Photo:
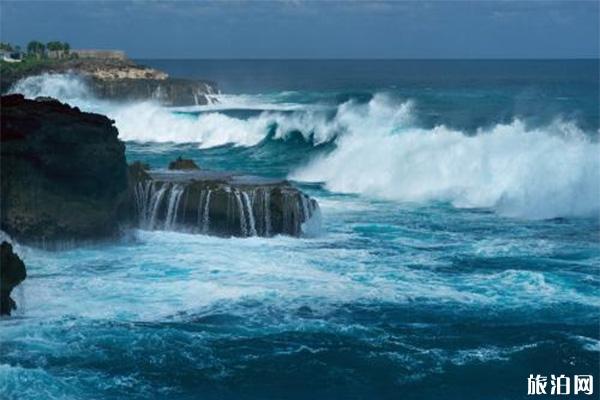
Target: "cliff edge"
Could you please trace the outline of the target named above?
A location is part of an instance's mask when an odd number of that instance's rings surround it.
[[[210,102],[210,96],[218,92],[215,82],[200,80],[175,78],[171,77],[165,72],[138,64],[128,59],[117,59],[88,58],[78,59],[53,60],[49,59],[37,60],[25,60],[19,63],[12,63],[0,62],[0,89],[2,93],[10,92],[12,87],[20,80],[30,76],[45,74],[74,74],[83,78],[87,85],[98,98],[121,101],[140,100],[155,100],[166,106],[177,106],[202,105]]]
[[[102,115],[86,113],[52,99],[29,100],[20,95],[8,95],[1,98],[0,143],[0,178],[1,183],[0,228],[14,238],[26,242],[43,243],[56,241],[85,240],[104,238],[115,235],[119,225],[118,207],[127,196],[127,166],[125,158],[125,145],[117,138],[118,132],[113,125],[113,121]]]

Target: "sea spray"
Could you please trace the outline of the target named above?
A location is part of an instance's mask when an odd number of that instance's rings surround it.
[[[199,113],[175,113],[152,102],[113,104],[91,99],[82,79],[71,75],[43,75],[22,80],[13,88],[29,96],[52,95],[87,109],[104,112],[116,121],[121,139],[142,142],[194,143],[203,149],[228,144],[247,147],[255,146],[267,138],[285,140],[295,133],[314,145],[332,142],[336,148],[328,155],[316,155],[313,161],[292,171],[289,176],[295,180],[324,182],[330,190],[390,200],[414,202],[444,201],[461,208],[490,208],[505,216],[536,219],[596,214],[599,208],[600,184],[599,147],[596,133],[582,132],[575,123],[558,119],[553,123],[542,126],[529,126],[516,117],[512,122],[497,124],[468,133],[440,125],[433,128],[420,128],[413,102],[400,100],[389,95],[375,94],[369,102],[361,103],[350,100],[336,106],[333,111],[299,105],[287,112],[267,110],[246,119],[232,117],[226,114],[227,105],[249,107],[253,98],[263,107],[267,107],[265,96],[224,96],[225,103]]]
[[[313,178],[327,183],[304,186],[322,205],[325,234],[308,241],[278,236],[254,240],[196,235],[205,217],[216,228],[218,204],[223,198],[216,187],[204,187],[203,199],[189,211],[197,229],[182,230],[180,215],[176,229],[185,232],[133,230],[134,239],[49,252],[22,245],[23,254],[36,279],[26,282],[27,316],[2,323],[0,342],[8,350],[0,355],[0,392],[9,398],[145,398],[172,393],[189,399],[202,392],[205,397],[268,397],[274,393],[288,393],[291,381],[297,398],[357,396],[371,398],[417,393],[422,399],[491,397],[520,398],[525,393],[522,385],[506,385],[505,379],[481,379],[483,370],[524,383],[529,373],[551,365],[561,373],[598,370],[598,218],[564,218],[546,221],[523,221],[488,212],[461,210],[435,199],[449,198],[436,193],[413,205],[401,201],[408,196],[379,194],[377,187],[387,190],[402,184],[402,169],[413,174],[439,166],[447,171],[445,156],[457,160],[466,176],[477,177],[470,162],[481,165],[487,180],[508,190],[516,180],[504,183],[481,159],[489,152],[495,161],[503,154],[514,154],[513,163],[522,167],[524,188],[553,187],[555,170],[582,171],[583,159],[540,175],[540,164],[523,165],[536,152],[520,140],[505,141],[505,148],[494,146],[472,135],[490,133],[499,121],[486,105],[505,95],[506,81],[506,61],[497,62],[502,73],[480,79],[488,71],[479,60],[464,77],[465,85],[453,91],[448,84],[457,62],[435,62],[444,68],[439,80],[422,84],[428,68],[412,68],[417,76],[401,93],[416,91],[444,96],[455,105],[472,92],[476,99],[460,113],[484,128],[478,132],[450,129],[452,141],[436,144],[446,136],[401,118],[394,128],[383,117],[379,123],[366,105],[336,106],[335,117],[323,119],[338,127],[327,155],[309,152],[312,123],[302,104],[294,112],[307,115],[300,135],[306,142],[269,143],[253,148],[194,149],[190,146],[127,143],[128,156],[161,167],[184,151],[191,151],[204,164],[282,177],[290,170],[302,172],[293,154],[299,149],[316,158],[305,167],[315,169]],[[533,73],[526,73],[526,84],[539,88],[548,82],[580,104],[585,102],[573,82],[581,79],[581,69],[550,62],[553,70],[562,70],[567,83],[540,71],[547,62],[534,61]],[[268,230],[271,210],[274,233],[280,229],[279,192],[260,189],[250,196],[259,235]],[[440,184],[442,188],[455,187],[454,196],[488,188],[473,178],[468,186],[451,173]],[[345,195],[324,189],[342,181],[361,195]],[[393,145],[389,156],[408,159],[401,167],[384,158],[378,145]],[[304,236],[321,213],[308,202],[311,219],[301,225]],[[354,145],[358,149],[346,163],[337,165],[339,155]],[[335,62],[336,82],[349,81],[342,65]],[[406,79],[385,61],[381,64],[394,75],[391,85]],[[566,152],[580,139],[565,134],[561,142]],[[157,227],[162,228],[168,194],[164,195]],[[417,109],[432,115],[437,112],[416,98]],[[516,138],[526,139],[534,129],[526,125]],[[477,111],[488,112],[491,122],[478,122]],[[597,59],[593,65],[594,83],[587,86],[597,91]],[[457,146],[462,143],[470,154],[457,158]],[[547,109],[547,101],[536,93],[534,102]],[[423,178],[424,193],[432,192],[432,183]],[[440,124],[452,118],[451,112],[441,112]],[[331,175],[315,166],[338,167]],[[264,96],[247,96],[258,107]],[[408,147],[405,151],[389,137],[395,137]],[[369,178],[377,184],[362,191]],[[541,132],[554,124],[536,124]],[[175,134],[170,136],[175,142],[188,140]],[[369,70],[369,79],[384,77]],[[512,63],[519,69],[529,61]],[[597,94],[592,109],[597,117]],[[353,133],[366,135],[363,143]],[[288,169],[272,167],[279,161]],[[560,161],[553,150],[547,156]],[[180,116],[194,122],[195,115]],[[224,101],[213,110],[228,107]],[[310,80],[324,80],[317,73]],[[594,139],[580,146],[596,145]]]
[[[367,133],[363,129],[351,130],[337,141],[336,150],[291,173],[291,177],[296,180],[324,182],[329,190],[347,193],[357,193],[376,198],[413,202],[425,202],[433,200],[448,201],[457,207],[466,208],[481,207],[494,209],[502,215],[535,219],[565,216],[593,215],[598,212],[600,193],[600,148],[598,143],[569,123],[559,121],[548,127],[527,128],[523,122],[516,120],[510,124],[500,124],[471,136],[442,126],[430,130],[410,127],[395,131],[387,129],[372,129]]]
[[[58,100],[82,107],[93,107],[94,103],[101,102],[94,97],[82,77],[74,74],[53,74],[45,73],[39,75],[31,76],[20,80],[9,89],[8,93],[20,93],[29,98],[35,98],[41,96],[54,98]]]

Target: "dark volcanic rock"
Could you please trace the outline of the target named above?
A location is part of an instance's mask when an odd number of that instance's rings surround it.
[[[2,96],[1,104],[2,112],[0,136],[1,146],[1,189],[0,219],[1,229],[18,240],[36,243],[46,243],[59,240],[90,240],[104,238],[114,235],[118,229],[119,205],[127,199],[127,165],[125,160],[124,145],[117,137],[118,133],[111,120],[101,115],[83,112],[56,101],[46,100],[42,101],[26,100],[20,95]]]
[[[170,170],[198,170],[200,169],[194,161],[190,159],[183,159],[182,157],[178,157],[175,161],[170,162],[168,168]]]
[[[316,201],[292,186],[287,181],[221,172],[201,170],[178,170],[174,171],[157,170],[141,173],[132,194],[139,225],[143,229],[176,230],[222,236],[259,236],[268,237],[279,234],[298,236],[319,227],[320,211]]]
[[[27,276],[25,266],[21,259],[13,251],[12,245],[4,240],[0,246],[0,315],[10,315],[12,311],[16,309],[16,304],[10,295],[14,287],[20,284]]]
[[[148,164],[136,161],[128,166],[128,173],[130,181],[130,187],[139,181],[151,178],[148,172],[150,170],[150,166]]]

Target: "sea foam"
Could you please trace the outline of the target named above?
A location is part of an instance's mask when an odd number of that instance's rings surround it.
[[[223,95],[219,105],[196,106],[186,112],[174,112],[151,101],[119,104],[100,101],[92,97],[82,80],[73,75],[43,75],[27,78],[16,84],[12,91],[24,93],[27,97],[52,96],[90,111],[102,112],[114,119],[121,139],[128,141],[165,143],[195,143],[202,149],[230,144],[249,147],[257,145],[268,137],[284,140],[296,132],[315,145],[335,141],[335,150],[293,171],[289,176],[295,180],[323,182],[331,191],[360,194],[382,199],[411,202],[446,201],[460,208],[492,208],[502,215],[536,219],[597,214],[600,206],[600,148],[596,139],[582,131],[574,123],[558,118],[548,126],[530,127],[522,120],[480,128],[476,133],[467,133],[444,126],[425,128],[419,126],[418,117],[410,101],[401,101],[379,93],[366,103],[348,101],[332,109],[301,105],[271,103],[268,96],[256,95],[256,107],[265,110],[247,118],[236,118],[225,113],[227,109],[252,108],[252,95]]]
[[[343,115],[338,116],[346,133],[337,137],[335,150],[294,171],[290,176],[296,180],[324,182],[327,188],[335,192],[357,193],[383,199],[417,202],[436,200],[451,202],[455,207],[476,208],[493,208],[502,215],[538,219],[578,215],[590,215],[598,212],[600,203],[600,148],[597,142],[577,128],[575,124],[559,120],[548,126],[529,128],[520,120],[481,129],[471,135],[442,126],[431,129],[419,128],[410,123],[410,105],[406,103],[397,106],[376,98],[366,105],[345,104]]]

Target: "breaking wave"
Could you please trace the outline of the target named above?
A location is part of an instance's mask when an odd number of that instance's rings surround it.
[[[217,95],[217,103],[201,106],[166,108],[152,101],[119,103],[97,100],[90,92],[82,78],[71,74],[44,74],[23,79],[13,86],[9,92],[21,93],[30,98],[41,96],[48,96],[81,108],[86,111],[102,113],[114,119],[121,139],[127,141],[166,143],[197,143],[201,149],[230,144],[241,146],[255,146],[268,136],[279,139],[283,139],[293,132],[301,132],[317,144],[331,140],[339,129],[337,121],[330,121],[326,110],[308,105],[281,102],[271,96],[261,95],[254,96],[242,95]],[[227,110],[244,111],[253,111],[253,116],[245,118],[238,118],[227,115]]]
[[[300,134],[307,141],[315,145],[334,141],[335,149],[327,154],[319,154],[307,165],[295,169],[289,176],[295,180],[323,182],[331,191],[363,194],[371,197],[408,202],[446,201],[457,207],[472,208],[492,208],[502,215],[538,219],[599,213],[600,193],[600,148],[597,140],[579,129],[576,124],[558,118],[548,126],[530,127],[519,119],[483,128],[472,134],[442,126],[427,129],[419,126],[418,117],[410,101],[403,102],[383,94],[375,94],[368,102],[348,101],[335,106],[283,102],[270,96],[224,95],[219,97],[220,103],[189,108],[169,109],[152,102],[118,104],[95,100],[80,79],[71,75],[43,75],[22,80],[12,89],[29,97],[52,96],[90,111],[102,112],[113,118],[123,141],[195,143],[202,149],[228,144],[251,147],[269,138],[283,139]],[[246,111],[241,117],[232,111]]]
[[[293,179],[324,182],[329,189],[337,192],[358,193],[386,199],[413,202],[437,200],[451,202],[455,207],[474,208],[493,208],[502,215],[538,219],[595,214],[599,211],[600,187],[600,146],[572,124],[558,121],[550,126],[528,129],[523,122],[516,120],[509,124],[499,124],[488,129],[482,129],[472,136],[441,126],[429,130],[412,127],[393,130],[386,126],[363,128],[364,121],[356,121],[349,133],[338,139],[336,149],[328,155],[322,156],[292,173]]]
[[[47,97],[51,97],[74,106],[77,106],[87,111],[99,111],[107,107],[108,103],[102,102],[95,98],[90,91],[85,82],[81,77],[73,74],[55,74],[46,73],[28,77],[20,80],[9,89],[9,93],[20,93],[29,98],[35,98],[40,96]]]

